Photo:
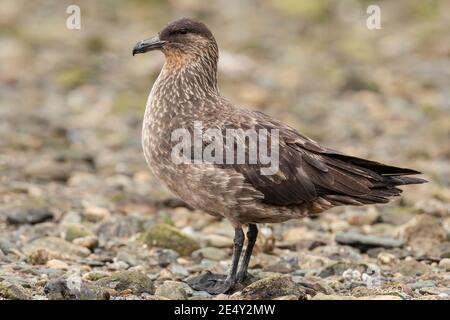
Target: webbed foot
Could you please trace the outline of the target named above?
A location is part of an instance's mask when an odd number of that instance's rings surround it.
[[[195,290],[201,291],[205,291],[211,294],[218,295],[216,294],[224,293],[228,292],[234,285],[235,281],[228,279],[226,275],[216,274],[209,272],[206,273],[192,278],[187,281],[188,285]]]

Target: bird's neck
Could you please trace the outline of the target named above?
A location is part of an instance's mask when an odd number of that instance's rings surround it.
[[[217,56],[213,55],[197,56],[176,56],[166,55],[166,60],[158,81],[166,90],[175,90],[178,95],[182,95],[186,98],[191,97],[196,98],[203,97],[207,95],[213,95],[218,94],[217,77]]]

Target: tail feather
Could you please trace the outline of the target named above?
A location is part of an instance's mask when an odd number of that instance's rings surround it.
[[[326,162],[330,166],[348,173],[369,179],[370,185],[368,194],[329,194],[324,196],[325,199],[334,205],[359,205],[379,203],[388,203],[392,197],[399,196],[403,191],[397,187],[402,185],[419,184],[428,182],[427,180],[408,176],[411,175],[422,174],[418,171],[406,168],[402,168],[386,165],[373,161],[337,153],[331,152],[327,154]]]

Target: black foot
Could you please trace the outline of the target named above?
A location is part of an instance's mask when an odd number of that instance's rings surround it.
[[[195,290],[201,291],[205,291],[211,294],[216,294],[225,293],[230,290],[234,286],[234,282],[227,280],[227,275],[214,274],[210,272],[206,273],[190,279],[186,283]]]

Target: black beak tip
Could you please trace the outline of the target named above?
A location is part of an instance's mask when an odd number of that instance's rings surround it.
[[[135,55],[140,53],[142,48],[141,47],[141,42],[139,42],[133,47],[132,51],[132,55],[135,56]]]

